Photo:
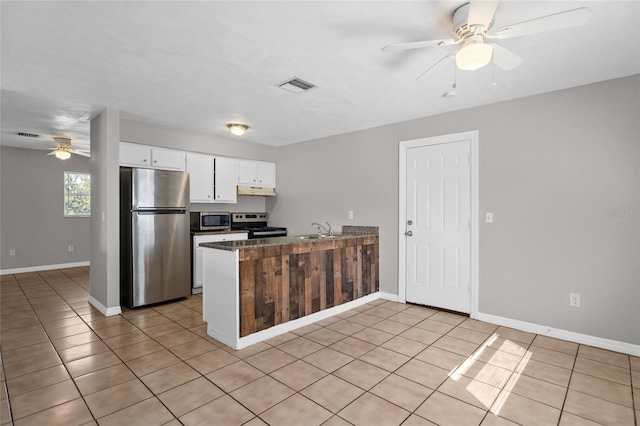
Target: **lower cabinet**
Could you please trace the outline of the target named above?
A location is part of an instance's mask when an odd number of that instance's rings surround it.
[[[192,247],[191,251],[192,267],[192,294],[201,293],[204,279],[203,274],[204,269],[202,251],[197,249],[201,243],[212,242],[220,242],[227,241],[244,240],[248,240],[248,233],[212,233],[210,234],[192,234]]]

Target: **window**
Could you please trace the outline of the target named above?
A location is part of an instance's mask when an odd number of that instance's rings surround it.
[[[86,217],[90,216],[90,174],[86,173],[72,172],[64,171],[64,216],[69,217]]]

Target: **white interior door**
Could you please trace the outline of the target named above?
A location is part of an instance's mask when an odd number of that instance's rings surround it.
[[[406,301],[468,313],[471,309],[471,161],[471,141],[462,139],[452,142],[411,147],[406,150],[405,268],[406,286]]]

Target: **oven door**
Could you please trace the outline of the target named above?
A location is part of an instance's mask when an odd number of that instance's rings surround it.
[[[287,236],[287,230],[285,229],[279,229],[277,230],[264,230],[262,231],[258,230],[254,230],[250,231],[249,236],[250,239],[266,238],[275,237]]]

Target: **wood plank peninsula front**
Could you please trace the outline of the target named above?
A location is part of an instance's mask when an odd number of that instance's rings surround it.
[[[207,331],[208,335],[235,349],[239,349],[366,303],[379,297],[379,240],[377,227],[345,227],[342,234],[330,237],[320,238],[316,236],[284,237],[200,244],[204,264],[203,317],[208,324]]]

